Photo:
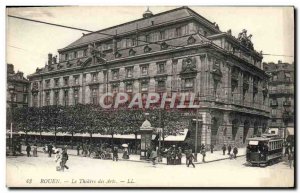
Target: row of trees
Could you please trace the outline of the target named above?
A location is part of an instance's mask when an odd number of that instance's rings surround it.
[[[128,109],[124,108],[114,109],[103,109],[99,106],[79,104],[75,106],[56,106],[34,107],[28,107],[14,108],[11,113],[11,109],[8,109],[7,114],[7,121],[8,125],[13,120],[14,132],[22,131],[26,133],[31,132],[40,132],[40,136],[42,132],[51,132],[54,134],[56,143],[56,135],[58,132],[71,134],[73,139],[74,133],[89,133],[91,138],[96,133],[107,135],[111,135],[113,139],[114,134],[135,134],[136,138],[143,122],[146,119],[145,114],[147,111],[150,115],[146,118],[151,122],[153,128],[163,127],[163,137],[174,134],[187,127],[187,123],[182,118],[182,111],[175,109],[170,110],[160,109],[153,109],[149,110],[141,109]]]

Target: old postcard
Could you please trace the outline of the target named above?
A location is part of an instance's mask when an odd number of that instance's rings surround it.
[[[110,7],[98,6],[6,7],[6,61],[7,65],[6,140],[6,187],[160,187],[164,188],[177,187],[284,187],[293,188],[295,183],[294,156],[295,99],[294,84],[295,71],[294,58],[294,6],[254,7],[152,6],[148,7],[126,6]]]

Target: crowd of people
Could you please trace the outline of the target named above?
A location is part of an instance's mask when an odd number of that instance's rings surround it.
[[[123,152],[122,159],[130,159],[130,149],[128,148],[128,144],[123,144],[121,150],[119,145],[110,145],[106,143],[99,144],[93,143],[83,142],[77,144],[76,147],[77,156],[88,157],[102,159],[110,159],[113,161],[118,161],[119,159],[118,153]],[[184,154],[186,158],[186,165],[188,168],[191,164],[195,169],[195,164],[192,162],[197,161],[197,158],[190,148],[183,149],[181,146],[173,145],[168,148],[163,149],[159,149],[155,146],[150,146],[147,151],[147,160],[151,161],[154,166],[158,158],[165,157],[167,161],[167,165],[178,165],[182,164],[182,158]],[[56,167],[57,171],[63,171],[69,168],[66,164],[68,159],[67,146],[65,146],[60,150],[50,143],[43,148],[44,153],[48,153],[48,157],[52,157],[52,154],[56,154],[55,159],[57,166]],[[232,158],[237,158],[238,150],[236,146],[232,147],[229,143],[227,147],[225,144],[222,147],[223,154],[224,156],[227,149],[228,155]],[[30,157],[32,152],[34,157],[38,157],[37,149],[37,145],[35,142],[32,146],[27,142],[26,147],[27,156]],[[200,154],[202,157],[202,163],[206,162],[205,160],[207,149],[203,143],[200,147]],[[210,145],[210,153],[213,154],[214,152],[214,145]]]

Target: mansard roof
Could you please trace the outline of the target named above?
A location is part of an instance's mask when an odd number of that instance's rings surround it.
[[[113,52],[102,54],[104,56],[99,57],[97,58],[106,62],[112,61],[118,59],[123,59],[127,58],[129,59],[137,56],[141,56],[146,54],[153,53],[161,51],[172,50],[174,49],[174,46],[176,46],[175,49],[178,48],[182,48],[185,46],[190,46],[187,39],[191,38],[191,37],[195,39],[193,45],[202,44],[206,42],[211,42],[210,40],[198,33],[191,35],[187,35],[179,38],[169,39],[157,42],[160,43],[164,42],[169,45],[170,45],[167,49],[162,49],[160,45],[156,43],[150,43],[124,49],[119,49],[118,52],[120,55],[120,57],[116,58],[114,53]],[[90,65],[91,61],[91,57],[82,57],[84,58],[69,60],[67,61],[63,61],[56,64],[47,65],[43,68],[39,69],[37,69],[35,73],[29,76],[41,74],[49,72],[53,72],[61,70],[76,68],[84,67]],[[151,47],[151,51],[146,53],[144,51],[145,46]],[[130,50],[134,50],[135,52],[134,56],[130,56],[129,52]]]
[[[143,18],[122,24],[101,30],[84,35],[80,38],[74,42],[64,48],[63,48],[58,51],[62,51],[81,46],[88,44],[95,41],[110,38],[117,34],[119,35],[134,32],[136,32],[137,29],[140,30],[151,27],[162,25],[169,22],[183,20],[181,19],[194,18],[200,20],[208,27],[215,32],[220,33],[220,31],[215,28],[214,24],[203,17],[186,6],[178,8],[157,14],[156,14],[151,17]]]

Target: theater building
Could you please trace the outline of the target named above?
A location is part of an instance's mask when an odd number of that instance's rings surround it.
[[[124,92],[131,94],[141,92],[145,97],[149,92],[168,93],[195,93],[199,101],[200,107],[198,111],[204,121],[198,136],[201,143],[219,145],[225,143],[230,143],[242,146],[245,142],[246,138],[254,135],[258,135],[266,130],[269,116],[268,85],[268,76],[262,68],[262,54],[254,50],[250,35],[244,29],[237,38],[231,34],[231,30],[224,32],[220,31],[218,25],[209,21],[188,7],[182,7],[156,14],[148,10],[144,13],[142,18],[95,32],[86,34],[67,46],[58,50],[58,58],[48,54],[48,63],[41,69],[37,68],[35,73],[28,76],[30,83],[30,106],[61,105],[75,105],[79,103],[88,104],[98,104],[101,96],[109,91],[113,93]]]

